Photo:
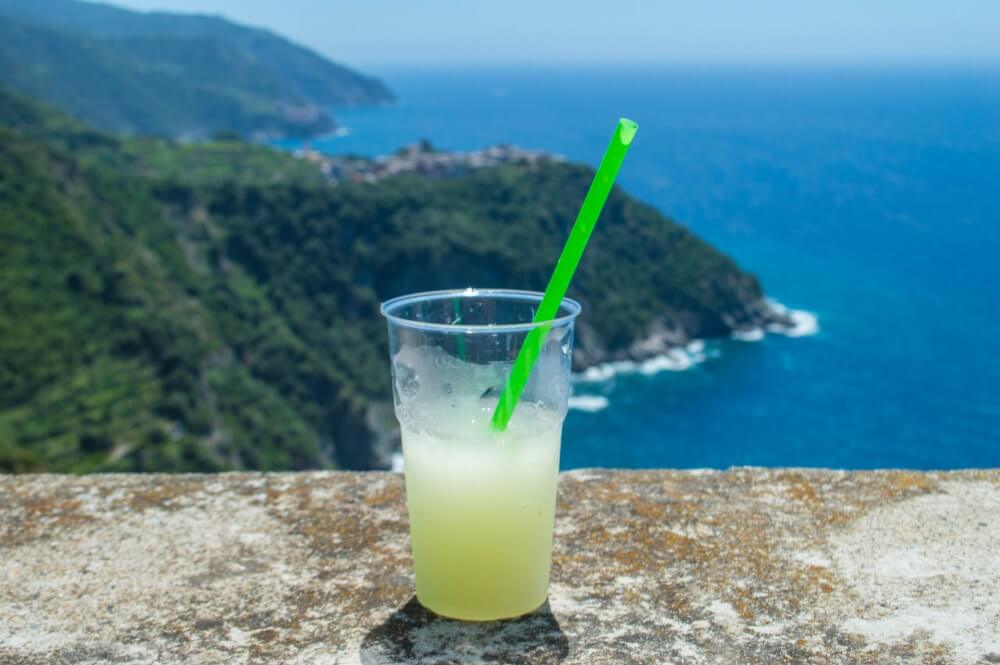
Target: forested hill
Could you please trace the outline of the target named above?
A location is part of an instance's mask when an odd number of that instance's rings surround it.
[[[102,129],[119,133],[203,138],[223,129],[259,138],[273,136],[305,136],[331,130],[335,123],[325,108],[331,106],[385,104],[394,98],[383,83],[330,61],[269,31],[237,25],[220,17],[153,12],[143,13],[95,3],[72,0],[0,0],[0,83],[50,103]]]
[[[456,286],[542,288],[591,177],[590,168],[557,162],[487,168],[453,179],[433,180],[409,174],[368,183],[330,185],[312,165],[277,151],[236,141],[181,145],[164,140],[111,138],[21,97],[0,92],[0,471],[287,469],[334,466],[362,468],[384,464],[397,430],[392,414],[384,324],[377,313],[379,301],[405,292]],[[677,338],[726,335],[736,325],[764,322],[769,315],[758,282],[723,255],[651,208],[615,190],[570,294],[586,305],[579,326],[579,365],[649,352],[635,342],[667,330]]]

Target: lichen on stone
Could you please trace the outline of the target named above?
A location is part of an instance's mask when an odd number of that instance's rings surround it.
[[[470,625],[438,618],[414,601],[403,479],[388,473],[227,474],[200,476],[0,476],[0,662],[7,663],[535,663],[772,663],[1000,662],[1000,555],[994,535],[1000,532],[1000,471],[925,473],[736,469],[725,472],[587,471],[564,473],[561,480],[549,601],[540,611],[514,621]]]

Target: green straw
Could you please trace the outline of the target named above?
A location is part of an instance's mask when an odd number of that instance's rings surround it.
[[[535,323],[550,321],[554,319],[616,178],[621,165],[638,128],[634,121],[621,117],[595,175],[533,319]],[[529,379],[531,372],[544,344],[550,325],[543,325],[534,328],[528,333],[516,359],[492,418],[492,427],[498,431],[505,430],[521,395]]]

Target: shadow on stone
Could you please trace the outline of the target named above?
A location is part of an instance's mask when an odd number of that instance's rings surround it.
[[[568,641],[547,603],[531,614],[511,620],[488,622],[463,622],[439,617],[421,606],[414,596],[384,622],[367,633],[360,648],[360,660],[366,665],[382,665],[392,663],[433,663],[437,665],[468,662],[529,663],[558,663],[567,657],[569,650]]]

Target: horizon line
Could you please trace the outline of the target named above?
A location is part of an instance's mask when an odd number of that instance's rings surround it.
[[[429,59],[425,61],[415,61],[411,59],[383,60],[352,59],[340,55],[328,57],[356,69],[386,68],[398,70],[415,70],[424,68],[460,70],[509,68],[562,69],[613,69],[634,68],[638,70],[662,69],[691,70],[806,70],[829,69],[853,70],[924,69],[1000,69],[1000,57],[935,59],[925,58],[909,58],[782,59],[712,59],[628,60],[552,60],[526,59],[463,61]]]

